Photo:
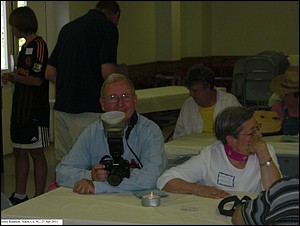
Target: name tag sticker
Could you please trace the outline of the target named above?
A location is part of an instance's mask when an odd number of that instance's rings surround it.
[[[42,64],[34,63],[33,70],[35,72],[40,72],[42,67]]]
[[[26,48],[25,55],[32,55],[33,49],[34,48]]]
[[[218,184],[229,187],[234,187],[234,181],[235,177],[221,172],[218,173],[217,184]]]

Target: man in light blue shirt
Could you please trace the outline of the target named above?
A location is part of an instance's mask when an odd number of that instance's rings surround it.
[[[137,97],[132,83],[127,77],[120,74],[114,73],[109,76],[102,85],[100,101],[102,107],[105,112],[116,111],[120,111],[125,113],[125,127],[124,132],[125,136],[122,138],[124,151],[122,158],[129,163],[130,171],[130,175],[128,179],[125,175],[119,185],[112,185],[107,181],[112,170],[107,170],[105,164],[100,164],[99,161],[107,155],[110,156],[110,146],[104,130],[103,123],[101,120],[96,121],[86,128],[78,138],[68,155],[65,156],[56,168],[57,182],[59,186],[72,187],[74,192],[85,194],[119,192],[148,189],[156,187],[156,182],[158,178],[166,168],[167,160],[164,151],[164,137],[158,125],[135,111],[135,107],[137,103]],[[127,133],[128,129],[130,130],[129,136]]]

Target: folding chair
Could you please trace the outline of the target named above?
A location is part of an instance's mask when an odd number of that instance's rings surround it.
[[[242,102],[243,106],[247,107],[251,107],[258,108],[264,107],[268,108],[268,101],[272,93],[269,89],[269,85],[271,81],[276,75],[276,69],[274,64],[272,60],[267,57],[263,56],[251,56],[246,59],[244,63],[244,72],[245,78],[243,82],[243,93]]]
[[[234,65],[232,82],[231,91],[232,94],[236,96],[238,100],[242,103],[242,98],[243,94],[242,87],[245,77],[244,72],[244,64],[248,57],[244,57],[237,60]]]
[[[287,68],[288,68],[290,63],[289,62],[287,57],[283,52],[271,51],[263,51],[256,54],[257,55],[269,57],[272,60],[275,65],[277,75],[278,74],[283,74]]]

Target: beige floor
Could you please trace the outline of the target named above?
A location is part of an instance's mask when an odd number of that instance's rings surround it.
[[[5,197],[10,197],[11,193],[14,192],[15,188],[15,165],[14,156],[11,154],[4,156],[4,174],[2,175],[1,184],[1,191],[7,196]],[[52,181],[54,176],[54,171],[56,164],[54,149],[54,144],[52,143],[49,147],[45,149],[45,153],[47,161],[48,167],[48,172],[46,190]],[[29,197],[30,198],[34,196],[34,185],[33,168],[33,164],[31,158],[30,159],[30,171],[28,176],[27,185],[27,193]],[[174,128],[174,125],[169,125],[171,126],[167,126],[162,130],[165,138],[165,140],[170,133],[171,133]]]

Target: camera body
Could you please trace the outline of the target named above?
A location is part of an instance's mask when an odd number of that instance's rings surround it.
[[[110,130],[107,134],[107,139],[109,146],[110,152],[112,159],[106,159],[106,157],[105,156],[102,160],[101,158],[100,164],[106,165],[105,166],[105,170],[109,171],[110,172],[108,176],[108,181],[110,185],[115,186],[119,185],[122,181],[124,177],[129,178],[130,176],[130,166],[128,161],[123,159],[122,156],[124,152],[123,141],[123,133],[119,130]]]
[[[101,119],[103,122],[104,131],[108,141],[110,156],[106,155],[100,160],[100,164],[105,165],[105,170],[109,171],[108,179],[108,183],[113,186],[119,185],[122,181],[124,177],[129,178],[130,176],[130,166],[128,161],[123,159],[122,156],[124,152],[123,140],[125,120],[125,113],[120,111],[110,111],[102,114]]]
[[[130,176],[130,168],[129,163],[128,161],[123,159],[121,157],[117,163],[113,160],[115,159],[109,159],[100,161],[101,164],[105,165],[105,170],[109,171],[110,172],[108,176],[108,181],[110,185],[115,186],[119,185],[122,181],[124,177],[129,178]]]

